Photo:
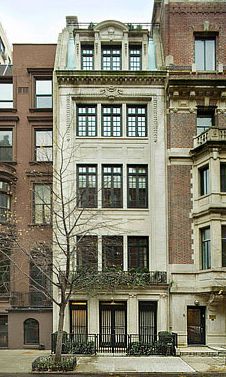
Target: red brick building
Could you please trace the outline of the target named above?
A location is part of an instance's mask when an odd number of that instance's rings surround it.
[[[179,336],[179,344],[184,345],[205,344],[210,345],[225,344],[226,326],[225,296],[226,292],[225,278],[226,274],[226,245],[225,241],[226,227],[226,174],[226,124],[225,120],[226,108],[226,79],[225,75],[226,63],[226,3],[222,1],[164,1],[155,1],[153,18],[153,22],[159,22],[162,41],[161,46],[164,64],[168,70],[168,78],[166,84],[166,107],[167,118],[166,129],[168,160],[168,234],[169,268],[171,275],[170,326]]]

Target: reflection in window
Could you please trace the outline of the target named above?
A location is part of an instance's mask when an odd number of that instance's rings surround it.
[[[52,108],[52,80],[36,80],[36,108]]]
[[[13,108],[13,84],[11,83],[0,83],[0,108]]]
[[[202,269],[210,269],[211,267],[211,256],[210,237],[210,227],[206,227],[208,228],[201,229],[201,255]]]
[[[35,184],[34,187],[34,223],[37,224],[51,224],[52,199],[51,194],[51,185],[47,184]]]
[[[103,187],[102,189],[103,207],[108,208],[118,208],[122,207],[122,166],[103,166],[102,171],[103,177],[102,175],[103,184],[102,182]]]
[[[10,184],[4,181],[0,181],[0,223],[5,223],[9,220],[9,216],[11,207],[10,185]]]
[[[49,130],[35,130],[35,160],[38,161],[52,161],[52,130],[48,129]]]
[[[0,161],[12,161],[13,158],[12,153],[12,130],[2,129],[0,129]]]
[[[147,208],[148,204],[148,189],[147,182],[148,178],[147,173],[147,167],[145,166],[140,165],[138,166],[128,166],[128,207],[131,208]]]
[[[148,269],[148,237],[136,237],[130,236],[132,237],[128,237],[128,268],[131,269],[136,269],[137,271],[141,270]]]
[[[97,207],[97,169],[96,165],[92,166],[82,165],[84,166],[78,166],[77,169],[77,188],[78,204],[80,207],[87,208],[92,208]]]
[[[105,270],[122,270],[123,266],[123,237],[121,236],[103,236],[102,239],[102,269]]]
[[[39,344],[39,323],[36,319],[30,318],[24,321],[24,344]]]

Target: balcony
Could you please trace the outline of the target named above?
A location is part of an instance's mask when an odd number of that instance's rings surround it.
[[[39,292],[12,292],[10,302],[12,307],[17,308],[25,308],[48,307],[52,307],[52,303],[51,300],[46,297],[43,293]]]
[[[223,141],[225,144],[226,138],[226,128],[222,129],[223,128],[219,128],[211,127],[206,131],[202,133],[194,138],[194,144],[193,151],[198,148],[206,144],[209,144],[214,146],[218,144],[222,144]]]

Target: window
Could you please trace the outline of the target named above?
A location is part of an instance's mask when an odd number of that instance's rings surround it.
[[[122,207],[122,166],[103,166],[102,169],[102,200],[103,204],[102,204],[104,208],[118,208]]]
[[[222,267],[226,267],[226,226],[224,226],[226,225],[222,226],[221,230],[222,234]]]
[[[96,106],[86,105],[80,105],[78,106],[77,107],[77,136],[86,137],[92,137],[97,135],[97,119]]]
[[[94,50],[93,46],[82,46],[81,53],[81,66],[82,70],[93,70],[94,68]]]
[[[12,129],[0,129],[0,161],[12,161],[13,157],[12,144]]]
[[[148,237],[136,237],[130,236],[132,237],[128,237],[128,266],[129,270],[134,269],[137,271],[142,271],[149,268],[148,263]]]
[[[121,116],[121,106],[102,106],[102,136],[109,137],[119,137],[122,135]]]
[[[226,163],[220,163],[220,180],[221,192],[226,192]]]
[[[206,227],[208,228],[201,229],[201,253],[202,265],[202,269],[210,269],[211,267],[211,258],[210,239],[210,227]]]
[[[129,53],[129,69],[133,71],[141,70],[141,46],[130,46]]]
[[[88,325],[87,312],[87,302],[85,301],[77,301],[73,302],[70,302],[70,306],[71,322],[70,320],[71,326],[70,333],[74,334],[73,338],[76,339],[76,335],[79,335],[78,339],[81,343],[81,341],[87,342]]]
[[[77,239],[77,268],[80,269],[92,269],[97,270],[98,252],[97,254],[98,246],[98,242],[97,236],[78,236]]]
[[[45,79],[39,80],[37,78],[36,83],[36,108],[52,108],[52,80],[48,79],[44,80]]]
[[[139,301],[139,340],[145,344],[153,344],[156,339],[157,329],[157,301]]]
[[[39,323],[36,319],[30,318],[24,321],[24,344],[39,344]]]
[[[120,70],[121,68],[121,48],[118,46],[106,46],[102,47],[102,69],[105,70]]]
[[[102,269],[105,270],[122,270],[123,268],[123,237],[121,236],[103,236],[102,239]]]
[[[216,39],[212,37],[208,38],[201,38],[197,37],[196,39],[195,37],[195,59],[196,69],[202,71],[212,71],[216,69]]]
[[[52,201],[51,189],[51,185],[47,184],[35,184],[34,187],[34,223],[37,224],[51,224]]]
[[[13,108],[13,84],[11,83],[1,82],[0,85],[0,108]]]
[[[214,126],[214,110],[208,109],[198,109],[197,112],[197,135],[201,134],[203,132],[207,131],[210,127]]]
[[[207,165],[199,169],[200,179],[200,194],[201,196],[206,195],[208,194],[210,190],[209,189],[209,166]]]
[[[81,165],[77,167],[77,186],[78,188],[77,193],[78,199],[78,203],[80,207],[89,208],[93,208],[97,207],[97,166],[94,165],[90,166],[85,165],[81,166]]]
[[[52,131],[51,129],[47,129],[45,130],[35,130],[35,160],[38,161],[52,161]]]
[[[132,137],[143,137],[147,136],[146,106],[128,106],[127,109],[127,136]]]
[[[137,166],[128,166],[128,207],[131,208],[147,208],[148,206],[148,187],[147,182],[148,184],[147,166],[139,165]]]
[[[6,223],[9,219],[10,212],[11,206],[10,186],[10,184],[4,181],[0,181],[0,223]]]

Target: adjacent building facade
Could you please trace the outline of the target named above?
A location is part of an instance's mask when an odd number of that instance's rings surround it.
[[[38,284],[46,284],[32,260],[30,254],[36,255],[40,248],[49,247],[52,235],[50,209],[49,204],[42,202],[42,195],[50,199],[52,176],[52,77],[56,45],[17,45],[13,46],[13,65],[1,65],[0,88],[0,226],[1,247],[4,253],[10,255],[11,261],[7,259],[5,254],[1,255],[0,274],[0,347],[18,348],[40,347],[50,348],[50,334],[52,330],[52,303],[48,300],[34,288],[34,280]]]

